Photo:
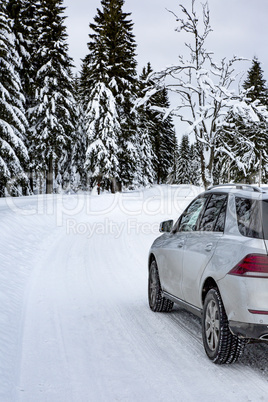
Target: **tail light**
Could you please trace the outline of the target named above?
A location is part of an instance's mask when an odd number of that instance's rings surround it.
[[[237,264],[229,273],[231,275],[241,276],[248,277],[268,278],[268,257],[267,255],[259,254],[249,254]]]
[[[253,314],[266,315],[268,315],[268,311],[260,310],[255,310],[249,309],[248,311]]]

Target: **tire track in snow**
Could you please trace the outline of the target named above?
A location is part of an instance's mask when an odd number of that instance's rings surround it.
[[[67,256],[62,252],[62,233],[54,242],[52,246],[44,243],[44,253],[39,259],[40,263],[36,266],[29,283],[24,315],[25,316],[22,340],[22,346],[20,372],[20,377],[18,381],[18,401],[39,401],[46,400],[47,395],[51,395],[53,401],[53,395],[62,395],[62,398],[68,400],[72,401],[71,393],[69,368],[65,345],[61,318],[64,301],[61,287],[64,276],[59,268],[66,264]],[[66,247],[66,238],[64,247]]]

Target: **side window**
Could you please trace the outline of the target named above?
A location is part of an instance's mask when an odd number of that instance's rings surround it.
[[[262,221],[263,225],[264,239],[267,240],[268,240],[268,200],[263,200],[261,204],[262,206]]]
[[[224,232],[225,222],[226,215],[227,203],[227,196],[226,198],[221,209],[217,220],[216,223],[214,230],[216,232]]]
[[[239,232],[244,236],[254,238],[263,238],[262,224],[261,213],[261,208],[260,201],[240,197],[236,197],[235,200],[236,205],[237,221]]]
[[[219,194],[213,194],[210,198],[208,202],[200,223],[200,231],[223,231],[224,227],[225,216],[226,206],[223,210],[224,203],[225,205],[227,201],[227,195]]]
[[[178,231],[184,232],[185,231],[191,231],[196,230],[196,224],[199,216],[207,199],[207,197],[199,197],[191,203],[182,216],[179,223]]]

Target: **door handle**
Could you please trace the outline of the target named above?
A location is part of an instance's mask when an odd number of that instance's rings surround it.
[[[212,250],[213,244],[212,243],[208,243],[205,247],[205,250],[209,252],[210,251]]]

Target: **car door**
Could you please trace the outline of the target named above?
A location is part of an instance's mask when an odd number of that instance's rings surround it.
[[[208,200],[202,215],[199,221],[199,226],[196,231],[193,231],[188,234],[184,250],[183,262],[182,285],[182,297],[186,302],[200,308],[199,287],[202,274],[209,261],[213,255],[217,244],[220,238],[223,234],[227,202],[227,194],[212,194]]]
[[[163,290],[178,298],[182,298],[182,291],[181,284],[182,280],[184,248],[186,243],[188,234],[194,229],[195,231],[196,223],[205,203],[207,196],[200,196],[191,203],[179,219],[170,233],[164,237],[161,249],[161,257],[159,263],[161,259],[160,276]]]

